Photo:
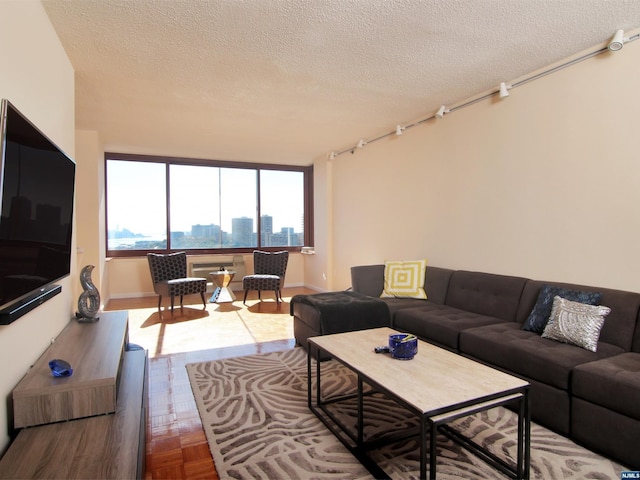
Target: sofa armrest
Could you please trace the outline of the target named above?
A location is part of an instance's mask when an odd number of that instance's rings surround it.
[[[373,297],[380,297],[384,287],[384,273],[385,267],[383,263],[378,265],[357,266],[351,267],[351,279],[352,291]]]

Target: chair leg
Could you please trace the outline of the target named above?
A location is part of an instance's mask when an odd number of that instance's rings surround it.
[[[159,295],[158,304],[158,309],[159,313],[161,311],[162,295]]]
[[[280,302],[279,296],[278,294],[278,290],[275,290],[275,296],[277,305],[279,306]]]
[[[180,295],[180,307],[182,311],[183,308],[183,295]]]
[[[262,291],[258,290],[258,297],[261,302],[261,292]]]
[[[174,297],[175,299],[174,295],[171,295],[171,311],[173,314],[174,306]]]
[[[203,292],[200,292],[201,297],[203,304],[203,308],[206,309],[206,302],[205,297]]]
[[[246,305],[246,301],[248,293],[249,290],[247,288],[244,293],[244,295],[243,304]]]

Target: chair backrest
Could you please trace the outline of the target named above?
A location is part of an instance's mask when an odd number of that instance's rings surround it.
[[[180,278],[185,278],[187,275],[187,259],[186,252],[176,252],[178,253],[166,254],[147,253],[147,257],[150,269],[152,280],[154,284],[164,281]]]
[[[278,275],[283,281],[285,275],[287,266],[289,253],[288,251],[272,252],[267,252],[255,250],[253,253],[254,269],[255,274],[261,274]]]

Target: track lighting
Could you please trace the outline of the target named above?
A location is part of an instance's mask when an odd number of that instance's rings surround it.
[[[499,96],[501,99],[509,96],[509,92],[508,91],[510,87],[509,87],[504,83],[506,82],[501,82],[499,86]]]
[[[472,98],[463,103],[456,103],[452,110],[457,111],[462,108],[475,104],[479,101],[493,97],[498,93],[500,100],[510,96],[509,90],[519,86],[593,57],[607,51],[617,51],[623,48],[624,44],[638,40],[640,40],[640,32],[627,37],[624,36],[624,30],[618,29],[608,44],[606,50],[600,44],[597,50],[585,54],[560,65],[553,66],[547,70],[540,73],[536,73],[526,78],[519,80],[514,85],[508,85],[504,82],[500,82],[498,91],[491,91],[480,96]],[[356,145],[352,148],[336,152],[332,151],[327,157],[332,160],[343,154],[348,152],[355,153],[355,149],[361,149],[366,145],[393,135],[400,136],[408,128],[412,128],[429,121],[434,118],[441,119],[447,114],[452,112],[445,105],[441,105],[435,114],[405,126],[397,125],[395,131],[392,130],[370,140],[360,139]]]
[[[627,39],[624,38],[624,32],[622,29],[618,30],[617,30],[614,36],[610,42],[607,48],[611,51],[617,51],[622,49],[624,44]]]
[[[450,112],[449,111],[443,104],[436,113],[435,115],[437,119],[442,119],[445,114]]]

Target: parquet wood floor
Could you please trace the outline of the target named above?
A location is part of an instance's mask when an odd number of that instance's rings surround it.
[[[146,461],[146,480],[167,479],[218,479],[190,386],[185,366],[189,363],[282,350],[294,347],[292,318],[289,314],[289,300],[294,294],[315,292],[302,288],[292,288],[283,290],[283,301],[278,309],[273,296],[265,292],[261,303],[254,291],[244,306],[241,298],[231,303],[217,304],[208,302],[205,310],[198,297],[185,298],[184,309],[176,307],[172,316],[169,308],[163,305],[162,315],[157,312],[157,297],[116,299],[109,302],[104,310],[129,310],[129,341],[145,348],[149,355],[149,371]]]

